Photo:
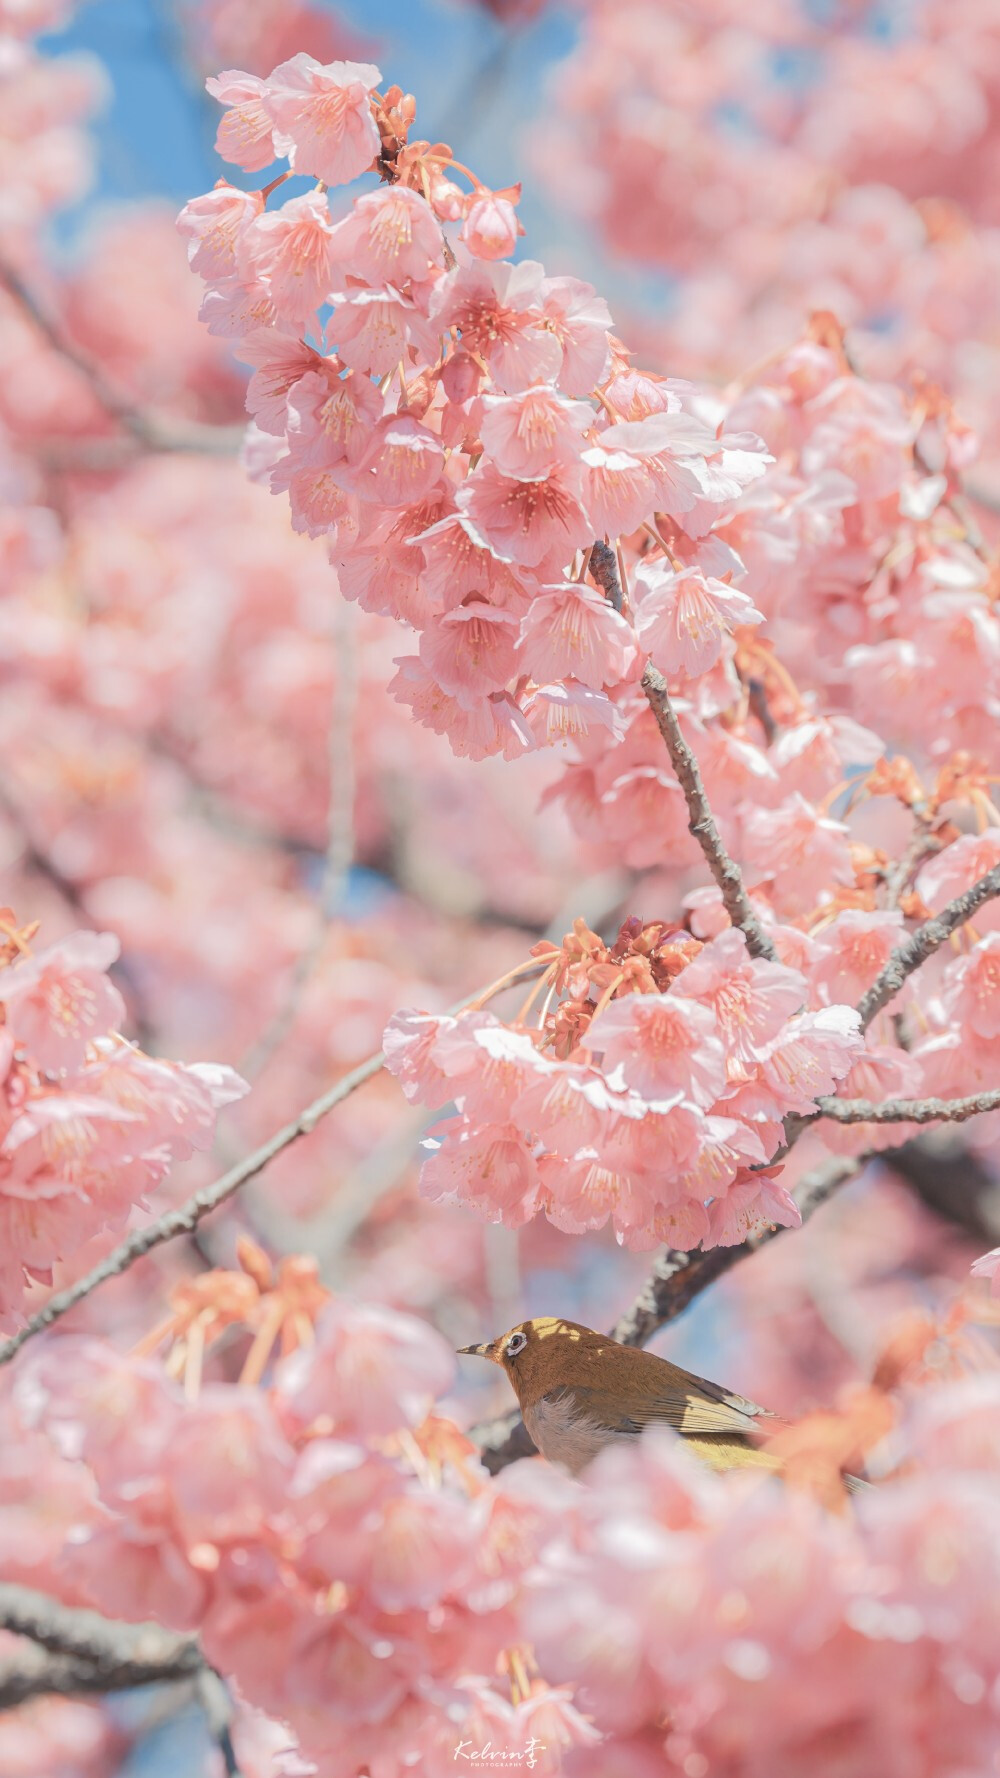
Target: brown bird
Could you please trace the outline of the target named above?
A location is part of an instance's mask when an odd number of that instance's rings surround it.
[[[748,1467],[774,1471],[782,1468],[778,1459],[760,1446],[755,1436],[762,1421],[777,1429],[783,1423],[768,1410],[642,1349],[625,1346],[585,1326],[550,1315],[526,1321],[490,1342],[461,1349],[462,1354],[481,1356],[503,1367],[515,1391],[527,1431],[543,1456],[576,1474],[608,1443],[637,1437],[647,1425],[664,1424],[673,1428],[700,1459],[717,1471]],[[856,1483],[853,1477],[844,1479],[849,1489]]]

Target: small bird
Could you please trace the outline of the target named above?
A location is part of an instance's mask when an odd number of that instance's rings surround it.
[[[645,1350],[622,1345],[588,1327],[550,1315],[525,1321],[492,1341],[460,1350],[462,1354],[483,1357],[503,1367],[516,1393],[526,1429],[543,1456],[577,1475],[607,1443],[637,1437],[647,1426],[659,1423],[671,1426],[699,1458],[716,1471],[749,1467],[778,1472],[782,1463],[756,1441],[761,1421],[776,1429],[784,1423],[768,1410]],[[843,1478],[850,1489],[856,1478]]]

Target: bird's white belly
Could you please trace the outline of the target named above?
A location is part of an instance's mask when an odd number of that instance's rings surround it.
[[[575,1475],[593,1459],[597,1453],[617,1436],[607,1427],[579,1412],[570,1398],[563,1396],[554,1400],[542,1398],[523,1412],[524,1423],[536,1446],[549,1461],[559,1463]]]

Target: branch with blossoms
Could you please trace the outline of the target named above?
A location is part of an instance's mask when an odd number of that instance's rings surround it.
[[[386,1059],[385,1052],[378,1052],[342,1077],[297,1114],[295,1118],[213,1182],[192,1195],[185,1203],[136,1230],[90,1271],[51,1297],[14,1334],[0,1342],[0,1366],[11,1361],[28,1341],[52,1325],[109,1279],[121,1274],[154,1249],[182,1235],[192,1233],[202,1221],[269,1165],[277,1156],[312,1131],[332,1110],[383,1069]],[[457,1014],[471,1001],[477,1005],[507,986],[507,977],[468,996],[452,1010]],[[514,970],[515,980],[539,971],[533,963],[528,970]]]
[[[516,244],[515,192],[489,194],[446,145],[414,139],[415,102],[369,67],[294,57],[263,80],[229,74],[209,87],[225,107],[218,149],[250,173],[281,157],[316,190],[269,209],[287,174],[248,194],[223,183],[181,213],[192,266],[205,280],[205,324],[235,337],[253,370],[247,404],[259,427],[253,474],[289,496],[294,527],[327,538],[345,596],[406,623],[420,638],[391,687],[418,719],[473,759],[572,742],[577,752],[556,791],[582,830],[621,847],[634,865],[687,863],[694,837],[722,899],[698,893],[682,922],[626,921],[611,944],[582,927],[539,953],[545,972],[509,1023],[477,1008],[452,1020],[402,1014],[387,1033],[386,1058],[411,1099],[457,1109],[430,1137],[423,1193],[464,1203],[515,1226],[539,1212],[570,1233],[612,1222],[621,1241],[679,1251],[734,1245],[774,1224],[797,1225],[802,1213],[773,1169],[836,1086],[859,1103],[935,1101],[930,1039],[907,1051],[863,1037],[877,1012],[975,908],[975,892],[904,941],[902,911],[876,903],[879,884],[896,900],[919,865],[935,811],[958,794],[982,809],[984,788],[957,766],[934,799],[883,764],[877,736],[812,712],[770,646],[754,637],[766,615],[740,583],[750,578],[738,549],[745,504],[773,461],[746,421],[706,423],[704,400],[667,378],[635,372],[593,288],[503,260]],[[948,473],[928,487],[926,412],[911,417],[852,376],[839,330],[818,316],[809,363],[838,402],[825,442],[855,466],[877,432],[883,453],[856,498],[883,503],[897,478],[900,522],[954,493]],[[825,810],[843,795],[896,794],[921,822],[898,883]],[[333,222],[326,190],[370,171],[385,182]],[[838,1138],[877,1147],[893,1139],[887,1117],[865,1130]],[[769,783],[760,807],[726,785],[727,769],[738,784]],[[837,511],[850,503],[847,474],[829,488]],[[764,749],[747,722],[759,710]]]

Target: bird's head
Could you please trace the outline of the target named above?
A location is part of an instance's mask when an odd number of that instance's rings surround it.
[[[522,1405],[532,1403],[551,1389],[584,1381],[600,1351],[618,1350],[606,1336],[563,1318],[548,1316],[525,1321],[491,1341],[461,1349],[459,1354],[481,1356],[504,1369]]]

